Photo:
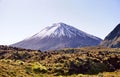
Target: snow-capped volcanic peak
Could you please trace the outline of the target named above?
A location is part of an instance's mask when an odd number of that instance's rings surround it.
[[[78,30],[74,28],[63,23],[56,23],[51,26],[45,28],[38,33],[33,36],[35,38],[36,37],[43,38],[48,36],[51,37],[55,37],[68,36],[66,37],[76,36],[76,33]]]
[[[78,36],[84,37],[88,36],[86,37],[96,38],[96,39],[98,38],[94,37],[93,36],[86,33],[73,27],[66,24],[59,22],[61,23],[56,23],[51,26],[45,28],[38,33],[33,36],[32,37],[32,38],[36,38],[37,37],[43,39],[41,38],[48,37],[62,37],[63,36],[71,38],[71,37]]]
[[[38,33],[34,35],[33,36],[23,40],[24,41],[21,41],[17,43],[11,45],[11,46],[23,48],[29,49],[46,50],[53,50],[65,48],[75,48],[87,46],[94,46],[98,45],[101,41],[101,39],[94,36],[86,33],[73,27],[63,23],[56,23],[51,26],[45,28]]]
[[[37,35],[41,37],[45,37],[48,36],[53,37],[58,36],[56,37],[66,36],[71,37],[71,35],[73,35],[69,30],[67,25],[63,23],[56,23],[54,24],[53,25],[53,26],[48,27],[39,32]]]

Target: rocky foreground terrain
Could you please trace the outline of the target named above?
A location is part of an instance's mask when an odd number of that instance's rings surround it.
[[[71,49],[73,48],[59,50],[49,51],[43,52],[39,50],[29,50],[12,47],[4,46],[0,46],[0,77],[89,77],[120,77],[120,49],[118,48],[114,48],[96,47],[90,47]]]

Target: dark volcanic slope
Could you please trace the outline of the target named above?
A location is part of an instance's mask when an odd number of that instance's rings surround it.
[[[119,49],[120,45],[120,24],[118,24],[116,28],[107,36],[106,37],[102,43],[100,44],[103,46],[117,48],[118,47]]]
[[[63,23],[56,23],[52,25],[53,26],[47,27],[45,28],[38,33],[29,38],[14,44],[12,46],[24,48],[30,49],[45,50],[52,50],[64,48],[74,48],[86,46],[94,46],[98,45],[101,41],[101,39],[92,35],[86,33],[73,27]]]

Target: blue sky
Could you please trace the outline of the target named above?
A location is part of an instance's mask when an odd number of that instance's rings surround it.
[[[120,23],[120,0],[0,0],[0,45],[7,45],[23,40],[23,39],[32,35],[38,32],[42,29],[46,27],[46,26],[50,26],[54,23],[62,22],[73,26],[77,28],[90,34],[94,35],[103,39],[110,31],[114,29],[117,24]]]

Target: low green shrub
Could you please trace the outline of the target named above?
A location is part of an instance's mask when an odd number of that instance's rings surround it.
[[[46,73],[47,72],[47,68],[44,66],[42,66],[39,62],[36,62],[32,63],[32,68],[35,73]]]

